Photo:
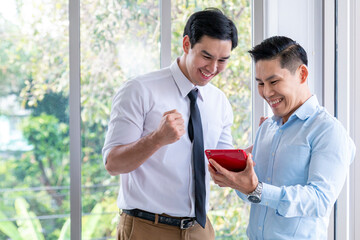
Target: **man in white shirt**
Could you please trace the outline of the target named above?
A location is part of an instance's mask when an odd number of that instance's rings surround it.
[[[217,9],[209,9],[192,14],[186,24],[183,36],[183,54],[169,67],[140,76],[125,83],[114,98],[108,130],[103,150],[103,160],[107,171],[114,176],[120,174],[121,178],[118,206],[122,211],[118,229],[117,239],[214,239],[215,235],[211,224],[206,215],[208,208],[210,174],[206,169],[206,163],[203,149],[216,148],[233,148],[230,128],[233,121],[232,109],[224,93],[208,82],[225,69],[231,52],[237,45],[237,30],[233,22]],[[196,137],[198,131],[202,132],[200,153],[201,159],[203,189],[203,221],[196,213],[195,206],[198,199],[195,195],[195,175],[193,148],[195,144],[188,132],[190,112],[189,92],[196,92],[195,100],[200,114],[202,127],[192,127]]]

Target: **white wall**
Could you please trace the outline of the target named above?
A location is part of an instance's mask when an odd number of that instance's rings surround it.
[[[309,76],[308,81],[312,93],[316,94],[321,105],[323,101],[322,84],[322,57],[323,53],[322,48],[322,0],[264,0],[264,36],[267,38],[276,35],[281,35],[289,37],[296,41],[306,50],[308,57]]]

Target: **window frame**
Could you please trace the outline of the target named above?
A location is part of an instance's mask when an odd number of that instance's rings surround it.
[[[324,95],[324,106],[334,115],[340,120],[358,147],[360,140],[360,129],[356,122],[360,114],[359,108],[355,108],[360,105],[360,97],[355,95],[356,92],[360,91],[360,85],[355,82],[360,76],[360,70],[355,66],[359,66],[360,60],[360,32],[358,28],[360,25],[360,18],[355,13],[360,11],[360,4],[353,0],[333,0],[331,1],[323,1],[324,21],[323,43],[324,55],[323,57],[324,61],[323,71],[324,75],[324,85],[323,89]],[[329,234],[328,239],[358,239],[360,236],[360,231],[357,227],[360,223],[360,208],[358,203],[360,199],[360,177],[355,173],[360,173],[359,153],[357,154],[350,168],[348,177],[334,209],[334,213],[330,221]]]
[[[323,80],[320,86],[315,86],[314,92],[323,97],[319,99],[331,114],[337,116],[347,130],[354,141],[356,146],[359,146],[360,140],[360,128],[356,122],[360,117],[360,110],[358,106],[360,105],[360,97],[354,94],[360,91],[360,84],[355,81],[360,78],[360,69],[355,66],[360,66],[360,15],[355,13],[360,12],[360,3],[355,0],[318,0],[315,4],[321,4],[323,16],[321,20],[322,30],[322,64],[315,65],[322,73],[317,73],[317,77],[322,75]],[[328,239],[356,239],[360,238],[360,229],[355,227],[360,224],[360,205],[355,203],[360,202],[360,163],[359,154],[357,154],[353,163],[350,168],[348,177],[343,190],[340,195],[330,220],[328,231]],[[277,5],[292,4],[281,0],[265,0],[253,1],[253,30],[254,44],[256,44],[270,34],[279,30],[277,25],[269,24],[269,14],[277,15],[282,14]],[[253,120],[259,117],[259,114],[267,115],[268,112],[256,97],[255,88],[253,88],[253,112]],[[315,13],[313,6],[311,5],[312,1],[303,1],[309,12]],[[335,81],[338,75],[341,81]],[[254,130],[257,125],[253,122]],[[309,16],[309,18],[314,18],[314,16]],[[314,28],[314,32],[318,31]]]
[[[69,79],[70,83],[69,102],[69,125],[70,147],[70,233],[71,239],[81,239],[82,223],[81,184],[81,115],[81,94],[80,73],[81,75],[80,66],[80,0],[69,0]]]
[[[81,239],[82,214],[81,193],[81,119],[81,90],[80,77],[81,73],[80,68],[80,56],[81,52],[80,45],[80,0],[69,0],[69,47],[70,89],[69,98],[70,116],[69,121],[70,131],[70,212],[71,210],[70,219],[71,239]],[[164,0],[160,0],[159,3],[161,35],[160,58],[160,68],[168,67],[171,63],[171,1]],[[264,102],[258,97],[255,105],[264,110]],[[259,111],[256,115],[255,120],[264,115],[263,111]],[[254,122],[254,117],[252,117],[252,122],[253,126],[257,126]],[[257,128],[253,130],[253,137]],[[258,38],[259,43],[262,38]]]
[[[360,79],[360,68],[356,68],[360,63],[360,16],[355,12],[360,12],[360,3],[355,0],[335,0],[329,1],[321,0],[323,5],[323,69],[323,81],[322,89],[324,106],[332,113],[337,103],[340,107],[345,103],[346,109],[339,113],[339,118],[349,131],[357,146],[360,141],[360,128],[355,121],[360,118],[360,110],[355,107],[360,105],[360,96],[355,96],[355,92],[360,92],[360,84],[356,84],[356,79]],[[81,108],[80,101],[80,0],[69,0],[69,29],[70,93],[69,97],[70,115],[70,179],[71,239],[81,239],[82,210],[81,203],[81,137],[80,128],[81,124],[80,113]],[[360,235],[360,230],[355,227],[360,224],[360,205],[356,205],[360,200],[360,175],[360,167],[359,156],[357,156],[350,170],[350,176],[347,181],[345,192],[342,192],[337,205],[336,223],[334,228],[331,221],[329,231],[329,239],[358,239]],[[171,1],[160,0],[161,42],[161,68],[171,65]],[[334,101],[335,90],[334,86],[335,80],[333,61],[334,57],[335,43],[333,37],[335,33],[332,27],[335,20],[335,5],[336,1],[339,8],[339,27],[345,30],[345,34],[339,34],[338,50],[339,52],[338,61],[343,61],[338,73],[344,72],[347,80],[338,90],[339,97],[338,102]],[[252,24],[253,44],[259,44],[265,37],[266,27],[264,23],[266,8],[266,0],[252,0]],[[261,116],[267,115],[266,104],[258,95],[254,80],[252,82],[252,112],[253,140],[258,126],[257,122]],[[254,74],[254,64],[252,70]]]
[[[360,33],[359,29],[360,19],[357,13],[360,9],[360,4],[355,0],[335,0],[335,4],[337,12],[337,27],[338,31],[337,38],[337,60],[338,64],[337,81],[337,102],[334,103],[338,105],[338,118],[343,124],[348,131],[356,146],[359,146],[360,138],[359,139],[360,129],[356,121],[360,115],[359,107],[360,103],[360,97],[355,95],[360,89],[360,87],[356,80],[360,77],[360,72],[358,68],[360,61],[359,55],[360,47]],[[337,212],[335,220],[335,240],[340,239],[358,239],[360,236],[360,230],[355,227],[359,225],[359,216],[360,212],[359,205],[360,195],[359,176],[360,171],[359,154],[357,154],[350,168],[348,178],[345,186],[339,198],[337,205]],[[359,152],[359,147],[356,148]]]

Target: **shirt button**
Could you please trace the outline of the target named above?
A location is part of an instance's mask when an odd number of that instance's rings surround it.
[[[273,152],[272,155],[273,156],[276,154]]]
[[[270,183],[271,178],[267,178],[267,179]]]
[[[262,228],[260,225],[258,228],[261,232]]]
[[[280,128],[279,132],[281,133],[282,131]]]

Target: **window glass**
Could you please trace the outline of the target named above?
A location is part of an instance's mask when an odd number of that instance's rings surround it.
[[[64,0],[55,1],[43,0],[30,0],[24,1],[8,0],[1,3],[0,14],[0,166],[0,239],[58,239],[61,234],[65,235],[69,233],[69,215],[70,211],[69,196],[69,159],[68,72],[69,67],[68,62],[68,2]]]
[[[69,43],[68,1],[34,0],[23,1],[10,0],[3,2],[0,11],[0,199],[0,239],[70,239],[69,152],[69,107],[68,103],[69,89]],[[160,68],[160,34],[159,1],[97,1],[83,0],[81,4],[81,74],[82,206],[82,239],[107,239],[115,236],[118,213],[116,201],[119,184],[119,177],[112,177],[106,172],[102,163],[101,149],[104,141],[113,96],[119,87],[131,77]],[[233,1],[224,2],[216,1],[172,1],[172,58],[181,54],[181,40],[184,24],[191,13],[209,6],[219,7],[236,22],[239,32],[239,46],[234,50],[227,70],[212,82],[225,91],[233,106],[235,115],[235,123],[233,127],[235,146],[245,148],[251,141],[250,111],[251,107],[250,80],[250,60],[246,52],[250,47],[251,40],[250,1]],[[238,239],[243,236],[248,214],[248,207],[241,202],[230,189],[222,189],[212,186],[211,207],[210,215],[217,234],[217,238]]]
[[[82,158],[82,239],[106,239],[115,236],[119,213],[116,202],[119,186],[119,176],[111,177],[107,172],[102,162],[102,150],[113,97],[122,84],[130,78],[160,68],[160,34],[159,1],[97,1],[83,0],[81,4],[81,82]]]
[[[233,20],[238,30],[238,46],[233,50],[226,70],[215,78],[211,83],[223,90],[229,99],[234,112],[234,123],[232,128],[232,132],[234,139],[234,146],[237,148],[244,148],[251,144],[251,111],[252,107],[251,90],[251,59],[247,52],[251,47],[251,0],[231,0],[227,1],[213,0],[194,0],[184,1],[178,0],[172,2],[172,56],[173,60],[182,54],[182,37],[184,25],[191,14],[195,11],[202,10],[207,7],[217,7]],[[249,211],[249,206],[237,197],[235,191],[228,188],[223,189],[212,183],[211,185],[210,208],[209,216],[213,224],[216,233],[217,239],[237,239],[246,238],[246,229],[248,221]]]

